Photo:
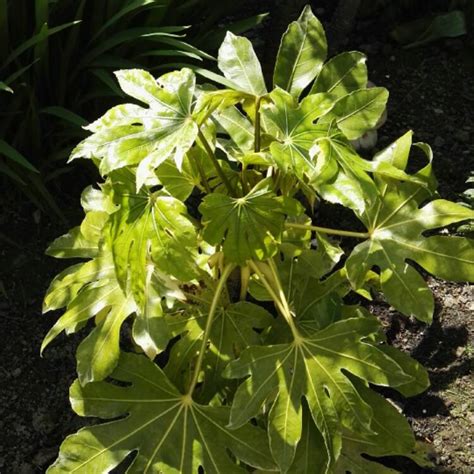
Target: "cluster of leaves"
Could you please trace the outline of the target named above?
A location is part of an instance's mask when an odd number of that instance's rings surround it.
[[[207,28],[215,33],[213,37],[196,29],[190,33],[188,25],[194,17],[190,7],[207,12],[208,0],[182,3],[175,0],[135,0],[124,2],[120,0],[63,0],[59,3],[48,0],[27,1],[23,0],[0,0],[0,103],[1,107],[0,144],[0,174],[17,184],[18,188],[40,209],[61,215],[60,207],[54,202],[49,183],[75,168],[62,166],[74,144],[85,136],[80,127],[88,122],[85,118],[96,116],[125,96],[115,83],[112,71],[121,68],[144,67],[168,71],[173,69],[180,63],[199,65],[215,59],[194,45],[198,43],[212,50],[217,49],[219,33],[216,23],[237,8],[236,2],[223,1],[206,22]],[[262,15],[232,24],[236,31],[244,30],[262,19]]]
[[[257,57],[248,39],[228,33],[219,51],[218,64],[224,76],[213,76],[224,88],[196,84],[194,72],[185,68],[156,78],[141,69],[117,71],[119,86],[134,101],[115,107],[86,128],[93,133],[76,147],[71,158],[91,158],[105,180],[97,188],[90,186],[83,192],[84,221],[50,246],[47,253],[55,257],[89,259],[66,269],[53,280],[45,300],[44,311],[68,307],[44,339],[42,350],[61,332],[75,333],[90,322],[92,330],[77,348],[77,380],[71,387],[71,403],[77,414],[112,420],[85,428],[63,441],[58,458],[48,472],[107,472],[125,461],[130,464],[127,472],[208,473],[269,472],[345,473],[394,472],[376,461],[377,456],[402,455],[424,464],[409,425],[395,407],[370,387],[391,387],[407,397],[422,392],[429,384],[425,370],[414,360],[386,344],[380,322],[361,306],[347,304],[344,299],[352,290],[369,299],[372,290],[382,291],[390,305],[427,323],[433,315],[433,296],[413,261],[432,274],[451,280],[474,280],[473,240],[436,233],[437,229],[473,217],[474,211],[436,197],[429,145],[413,142],[409,131],[370,160],[360,157],[350,143],[375,126],[386,107],[388,92],[382,88],[367,88],[366,58],[359,52],[343,53],[326,61],[326,38],[321,24],[307,6],[298,20],[290,24],[281,41],[271,91],[267,89]],[[313,206],[344,205],[360,220],[365,232],[315,226],[311,217]],[[426,166],[411,175],[406,171],[412,147],[427,156]],[[122,351],[119,343],[124,322],[129,328],[135,353]],[[334,238],[349,237],[343,251]]]

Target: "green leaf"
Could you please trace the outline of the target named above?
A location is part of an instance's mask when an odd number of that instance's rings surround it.
[[[143,191],[135,193],[132,179],[123,175],[115,180],[113,189],[114,203],[121,208],[111,216],[108,238],[113,255],[118,279],[123,288],[127,288],[129,278],[131,291],[140,312],[145,306],[147,297],[145,290],[148,266],[156,266],[159,270],[182,281],[192,280],[198,273],[195,262],[195,255],[197,250],[196,231],[187,216],[186,206],[180,201],[159,191],[154,193]]]
[[[277,252],[283,229],[285,215],[295,215],[300,213],[301,205],[291,198],[277,197],[270,189],[267,181],[262,181],[246,195],[240,198],[234,198],[218,193],[213,193],[205,197],[199,209],[203,216],[204,229],[203,238],[212,245],[223,244],[223,249],[226,256],[230,261],[244,264],[246,260],[253,259],[263,260],[272,256]]]
[[[99,248],[98,247],[98,240],[89,240],[85,238],[81,232],[81,227],[75,227],[66,234],[54,240],[52,244],[46,249],[46,254],[57,258],[92,258],[98,255]]]
[[[180,171],[175,163],[169,160],[162,163],[156,170],[156,174],[165,191],[169,193],[172,196],[184,202],[189,197],[196,186],[200,186],[200,180],[197,172],[193,166],[193,162],[187,154],[183,160],[182,167]]]
[[[209,336],[209,345],[204,358],[202,379],[203,383],[199,390],[199,397],[205,400],[209,400],[229,386],[229,380],[224,379],[221,375],[228,362],[237,358],[243,350],[251,346],[258,345],[262,342],[261,337],[254,329],[262,330],[271,325],[273,318],[265,309],[252,303],[243,301],[232,304],[223,300],[223,304],[218,307]],[[190,295],[190,304],[183,314],[171,315],[166,318],[168,326],[173,336],[181,336],[180,340],[173,346],[170,357],[171,361],[167,366],[165,372],[179,387],[187,378],[185,369],[192,369],[192,361],[198,354],[207,321],[214,287],[211,291],[203,294]]]
[[[322,66],[326,58],[327,50],[327,45],[324,30],[320,22],[313,14],[309,5],[304,8],[297,21],[291,23],[282,38],[276,61],[273,79],[274,85],[290,92],[293,96],[298,97],[306,86],[315,78]]]
[[[409,424],[396,408],[384,398],[368,388],[359,381],[354,381],[358,391],[366,403],[370,405],[373,411],[372,425],[373,433],[368,435],[360,432],[345,432],[343,436],[343,447],[340,458],[335,468],[336,472],[358,474],[366,474],[393,473],[397,472],[365,457],[366,454],[373,457],[390,456],[405,456],[412,459],[422,466],[428,467],[430,463],[419,454],[417,445]]]
[[[136,307],[132,298],[125,298],[115,294],[114,300],[110,302],[110,310],[104,317],[101,313],[102,320],[79,345],[76,353],[78,378],[82,385],[95,381],[103,380],[114,370],[119,360],[120,350],[119,342],[122,323],[135,311]]]
[[[39,172],[22,154],[3,140],[0,140],[0,154],[6,157],[30,171],[37,173]]]
[[[339,99],[334,106],[325,116],[320,119],[320,123],[329,123],[335,120],[338,127],[349,140],[354,140],[360,137],[369,130],[374,129],[385,109],[388,98],[388,92],[385,88],[377,87],[367,89],[359,89]]]
[[[200,405],[178,391],[166,377],[160,368],[142,356],[122,353],[119,365],[112,375],[113,380],[128,383],[125,387],[106,382],[92,383],[82,387],[76,381],[71,388],[71,405],[80,416],[94,416],[106,419],[121,418],[115,421],[84,428],[66,439],[61,446],[58,460],[47,470],[50,474],[71,472],[84,473],[109,471],[120,464],[129,454],[134,453],[132,464],[128,469],[129,473],[171,473],[194,474],[202,468],[207,473],[246,473],[244,466],[235,464],[237,459],[256,468],[269,469],[274,468],[264,431],[250,424],[233,431],[226,427],[229,415],[229,408]]]
[[[114,277],[115,272],[113,260],[110,255],[104,255],[87,262],[74,265],[66,269],[55,277],[48,289],[43,304],[43,313],[63,307],[69,304],[75,297],[80,289],[90,282],[99,281],[106,281]]]
[[[330,96],[323,94],[312,95],[307,97],[298,105],[297,101],[288,93],[280,89],[276,89],[270,94],[273,104],[263,108],[262,115],[269,120],[273,127],[272,131],[277,140],[272,143],[270,149],[273,157],[279,168],[286,172],[290,170],[300,179],[306,177],[311,180],[320,173],[320,167],[310,156],[309,151],[316,139],[326,133],[326,128],[320,129],[313,122],[332,108],[333,102]]]
[[[139,190],[147,180],[154,177],[154,169],[167,159],[172,159],[180,170],[186,152],[191,148],[197,136],[198,128],[191,115],[191,110],[195,85],[195,77],[191,70],[184,69],[163,75],[157,81],[148,72],[133,69],[120,71],[116,73],[120,86],[125,93],[150,106],[146,108],[131,104],[126,104],[112,108],[102,117],[87,128],[95,133],[79,144],[73,152],[70,159],[81,157],[101,159],[99,168],[102,175],[108,174],[112,171],[127,166],[138,165],[137,174],[137,189]]]
[[[325,92],[330,93],[338,97],[342,97],[356,90],[366,88],[368,79],[366,60],[366,56],[360,52],[354,51],[350,52],[344,52],[332,58],[323,66],[316,79],[311,89],[310,94]]]
[[[218,66],[228,80],[232,81],[237,86],[238,90],[257,96],[264,96],[267,92],[261,67],[252,45],[247,38],[237,36],[230,32],[227,32],[226,36],[219,50],[218,59]]]
[[[230,107],[223,110],[219,110],[217,114],[214,115],[214,119],[218,126],[220,126],[230,137],[233,143],[243,152],[253,151],[254,141],[254,133],[252,124],[248,118],[235,107]]]
[[[395,387],[413,381],[413,377],[405,372],[401,366],[370,342],[369,338],[377,335],[380,328],[376,318],[345,318],[308,337],[301,337],[291,343],[260,347],[252,347],[243,352],[241,357],[227,366],[224,375],[231,378],[240,378],[249,376],[238,389],[233,402],[230,421],[231,427],[238,427],[259,414],[263,403],[272,396],[268,425],[269,436],[272,453],[281,471],[286,472],[292,464],[297,446],[302,434],[302,397],[306,399],[314,422],[323,436],[325,446],[331,465],[339,458],[342,439],[342,427],[366,433],[371,433],[372,409],[362,398],[346,374],[353,374],[368,382],[378,385]]]
[[[13,94],[14,92],[5,82],[1,81],[0,82],[0,91],[5,91]]]
[[[446,235],[424,236],[425,231],[439,228],[474,217],[474,212],[460,205],[441,199],[434,200],[423,205],[430,196],[430,191],[416,184],[407,182],[402,183],[379,176],[377,183],[379,195],[376,204],[366,208],[366,212],[359,217],[368,230],[371,238],[355,247],[346,263],[348,276],[354,288],[359,288],[367,272],[374,266],[380,267],[380,278],[382,289],[389,303],[406,315],[412,315],[425,322],[431,321],[434,308],[433,297],[423,278],[406,260],[413,260],[429,272],[441,278],[458,281],[474,281],[474,244],[472,240]],[[392,163],[403,170],[407,164],[411,141],[411,135],[407,134],[378,155],[378,160]],[[422,179],[431,168],[431,164],[416,174]]]
[[[57,106],[50,106],[44,108],[40,110],[40,113],[45,113],[59,118],[76,126],[80,127],[84,126],[88,123],[84,118],[73,112],[63,107]]]
[[[175,300],[184,300],[185,298],[177,283],[167,276],[155,269],[151,265],[147,267],[144,288],[144,302],[142,308],[137,312],[132,331],[134,343],[138,344],[148,357],[152,360],[160,353],[165,350],[172,336],[164,317],[164,311],[162,307],[162,300],[166,298],[168,307],[172,307]]]

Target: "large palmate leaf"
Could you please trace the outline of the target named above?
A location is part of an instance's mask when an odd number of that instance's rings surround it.
[[[376,265],[380,270],[381,287],[388,301],[396,308],[405,314],[412,315],[423,321],[429,322],[432,318],[434,303],[432,295],[425,281],[418,272],[407,260],[415,261],[429,272],[444,279],[474,281],[474,241],[465,238],[442,235],[425,236],[424,232],[474,217],[474,212],[462,206],[445,200],[439,199],[423,204],[430,195],[428,190],[413,183],[392,181],[386,178],[378,177],[377,182],[379,196],[376,204],[367,208],[366,213],[359,216],[369,231],[370,239],[355,247],[346,263],[348,277],[354,287],[359,287],[368,270]],[[406,166],[411,144],[411,134],[406,134],[380,154],[375,160],[389,162],[403,170]],[[426,168],[417,173],[421,177],[429,174],[430,164]]]
[[[184,69],[163,75],[157,81],[147,71],[133,69],[116,72],[122,90],[133,98],[148,105],[148,109],[134,104],[123,104],[110,109],[105,115],[87,127],[93,134],[78,145],[71,155],[71,159],[82,157],[89,158],[93,157],[101,159],[99,168],[102,176],[116,169],[128,166],[138,165],[137,178],[137,187],[140,188],[147,180],[153,177],[153,170],[161,163],[170,157],[180,169],[185,154],[193,144],[197,136],[198,127],[192,116],[192,106],[195,87],[195,76],[191,70]]]
[[[203,222],[205,226],[203,236],[208,243],[215,245],[223,243],[223,249],[226,256],[231,262],[242,263],[253,258],[262,260],[272,256],[276,253],[283,229],[285,215],[295,215],[300,213],[302,208],[298,202],[290,198],[278,197],[270,190],[268,181],[263,180],[246,195],[240,198],[234,198],[218,193],[213,193],[205,197],[199,209],[203,216]]]
[[[351,52],[344,52],[330,59],[322,68],[313,84],[310,93],[327,92],[338,97],[342,97],[358,89],[366,88],[368,79],[366,60],[366,56],[359,52],[353,51]]]
[[[221,374],[228,362],[239,356],[242,351],[248,347],[261,344],[261,337],[254,329],[261,330],[271,325],[273,318],[265,309],[252,303],[243,301],[232,304],[227,301],[218,307],[209,336],[209,345],[205,354],[203,364],[202,385],[199,390],[201,398],[209,400],[217,393],[230,384],[228,380],[224,379]],[[194,302],[183,314],[171,315],[166,318],[168,326],[173,336],[181,335],[180,339],[172,348],[170,360],[165,370],[168,376],[179,386],[188,379],[186,371],[192,369],[192,360],[198,353],[203,337],[211,303],[212,292],[207,291],[203,294],[191,295],[190,300]]]
[[[269,397],[273,400],[269,415],[269,436],[272,453],[282,472],[287,472],[293,462],[294,454],[302,432],[302,398],[306,399],[314,421],[323,436],[330,466],[336,461],[340,454],[342,438],[342,427],[361,432],[371,433],[372,409],[361,397],[348,377],[347,372],[374,384],[397,387],[412,382],[415,378],[399,362],[390,357],[368,339],[378,334],[380,327],[375,318],[357,317],[336,322],[310,336],[296,340],[291,343],[260,347],[252,347],[244,351],[240,359],[229,364],[224,374],[232,378],[248,377],[237,390],[232,407],[230,423],[234,428],[240,426],[260,413],[262,405]]]
[[[147,298],[146,285],[148,266],[155,266],[161,271],[182,281],[188,281],[194,278],[198,272],[195,262],[195,255],[197,251],[196,230],[188,218],[186,206],[180,201],[160,191],[153,193],[146,190],[135,192],[132,174],[121,173],[114,182],[113,196],[115,204],[121,208],[110,217],[109,238],[117,273],[117,277],[123,288],[127,288],[130,275],[131,290],[140,311],[145,306]]]
[[[335,120],[338,127],[350,141],[361,137],[365,133],[374,128],[382,115],[385,109],[388,98],[388,91],[380,87],[374,87],[372,88],[355,90],[349,94],[342,97],[336,102],[334,106],[325,116],[321,118],[321,123],[326,123]]]
[[[270,95],[273,103],[262,110],[263,116],[267,118],[273,126],[271,131],[277,140],[272,143],[270,149],[272,156],[278,167],[286,172],[291,171],[302,180],[305,176],[310,180],[314,179],[321,171],[320,166],[310,157],[309,151],[317,137],[327,134],[327,127],[319,128],[313,124],[315,120],[326,113],[334,104],[330,96],[323,94],[317,94],[306,97],[299,105],[292,95],[281,89],[275,89]]]
[[[273,80],[275,86],[277,86],[289,92],[297,98],[304,88],[315,78],[322,66],[327,54],[327,45],[324,30],[320,22],[312,13],[310,6],[306,6],[297,21],[291,23],[282,38],[276,61]]]
[[[121,463],[129,454],[133,453],[133,462],[126,472],[139,474],[152,473],[194,474],[202,468],[208,473],[247,473],[244,465],[236,463],[236,459],[254,467],[271,470],[273,465],[265,434],[261,429],[248,424],[236,430],[226,428],[230,409],[226,407],[203,406],[193,402],[189,396],[183,396],[166,377],[160,368],[143,356],[122,353],[119,365],[112,375],[112,379],[128,384],[124,386],[104,382],[92,383],[83,387],[76,381],[71,388],[71,402],[75,411],[82,416],[94,416],[106,419],[122,418],[116,421],[84,428],[74,435],[70,436],[63,442],[58,459],[49,469],[47,473],[76,473],[108,472]]]
[[[254,51],[252,44],[247,38],[237,36],[230,32],[227,32],[226,36],[219,50],[218,59],[218,66],[226,78],[234,83],[234,88],[243,92],[256,96],[264,96],[267,92],[260,63]]]

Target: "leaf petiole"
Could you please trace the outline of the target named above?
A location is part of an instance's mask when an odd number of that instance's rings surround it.
[[[370,234],[366,233],[350,231],[342,230],[335,229],[303,224],[293,223],[285,223],[286,228],[293,228],[306,230],[310,230],[321,233],[332,235],[337,235],[345,237],[350,237],[364,239],[370,238]]]
[[[295,324],[285,295],[278,276],[277,270],[272,259],[268,259],[268,268],[270,272],[266,271],[262,271],[256,263],[252,261],[249,261],[250,268],[257,274],[261,282],[269,293],[277,308],[290,327],[295,340],[301,340],[302,338]]]
[[[197,384],[209,336],[211,330],[217,307],[220,297],[225,287],[225,285],[230,274],[234,268],[234,264],[227,264],[223,271],[216,288],[211,304],[201,345],[198,355],[198,358],[194,370],[193,377],[186,395],[191,397]]]
[[[233,187],[227,177],[224,173],[216,157],[207,140],[201,130],[198,131],[198,137],[202,144],[205,150],[212,162],[220,178],[226,187],[228,191],[232,196],[236,196],[236,193]]]

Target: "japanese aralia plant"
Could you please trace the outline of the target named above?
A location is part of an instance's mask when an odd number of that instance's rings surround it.
[[[224,76],[211,75],[221,88],[208,84],[197,85],[193,70],[183,69],[156,78],[142,70],[120,70],[115,75],[131,102],[114,107],[86,128],[93,133],[76,147],[71,158],[93,159],[104,181],[84,190],[81,202],[86,215],[82,223],[48,247],[49,256],[88,259],[66,269],[53,280],[45,299],[44,311],[68,308],[45,337],[43,351],[60,332],[74,333],[87,326],[87,335],[77,349],[77,376],[69,395],[75,413],[110,421],[86,427],[65,439],[49,472],[105,473],[126,462],[129,473],[374,473],[395,472],[376,461],[381,456],[398,455],[426,464],[405,418],[375,387],[391,387],[405,396],[414,396],[429,387],[427,373],[416,361],[386,343],[380,322],[362,306],[349,303],[378,291],[400,312],[429,324],[434,310],[433,296],[418,268],[444,279],[474,281],[474,241],[440,232],[440,228],[474,217],[474,211],[437,197],[430,146],[413,142],[410,130],[371,159],[361,158],[350,143],[375,127],[386,107],[388,92],[379,86],[369,88],[364,54],[345,52],[326,61],[327,46],[323,28],[308,6],[282,37],[271,88],[263,81],[262,70],[249,40],[228,33],[219,51],[218,65]],[[334,203],[346,207],[361,223],[356,229],[341,229],[337,217],[332,228],[322,227],[316,216]],[[417,172],[406,171],[414,148],[426,158]]]

